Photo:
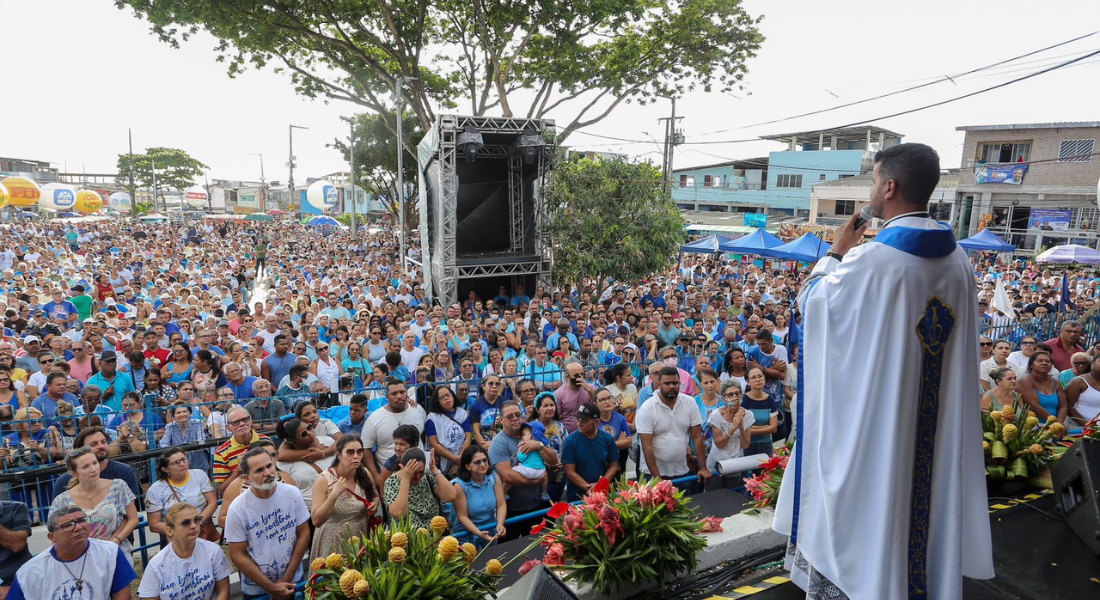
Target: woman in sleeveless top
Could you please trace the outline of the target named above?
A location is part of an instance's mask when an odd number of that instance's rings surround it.
[[[311,517],[316,529],[310,556],[323,557],[339,550],[341,541],[355,535],[364,537],[383,522],[380,499],[371,477],[361,463],[364,455],[363,443],[357,435],[346,435],[337,442],[337,453],[332,466],[324,471],[316,480],[313,487]]]
[[[1051,355],[1047,350],[1038,349],[1029,359],[1026,375],[1018,380],[1017,387],[1022,399],[1041,421],[1052,415],[1060,422],[1064,423],[1067,415],[1067,405],[1065,392],[1058,380],[1050,376],[1053,365]]]
[[[1080,423],[1086,423],[1100,416],[1100,354],[1091,358],[1091,370],[1071,381],[1066,388],[1066,394],[1069,416]]]
[[[993,382],[993,387],[982,395],[981,402],[982,412],[1000,411],[1004,406],[1012,406],[1020,402],[1020,395],[1017,391],[1017,377],[1015,371],[1010,367],[999,367],[990,371],[989,375]]]
[[[171,361],[162,368],[162,376],[165,383],[172,387],[176,387],[184,381],[188,381],[191,379],[193,364],[191,349],[187,344],[180,342],[172,345],[172,349]]]

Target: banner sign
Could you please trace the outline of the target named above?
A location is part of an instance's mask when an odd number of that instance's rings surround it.
[[[978,168],[975,174],[975,182],[979,184],[994,183],[1016,185],[1021,185],[1028,169],[1029,165],[1025,163],[996,166],[983,166]]]
[[[1072,211],[1067,209],[1031,209],[1030,214],[1028,228],[1030,230],[1053,231],[1065,232],[1069,230],[1072,216]]]
[[[768,215],[765,213],[744,213],[743,218],[744,218],[743,225],[750,227],[766,227],[768,219]]]

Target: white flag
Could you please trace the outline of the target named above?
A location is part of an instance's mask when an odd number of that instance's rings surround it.
[[[1016,316],[1013,305],[1004,285],[1003,279],[997,279],[996,287],[992,301],[990,304],[991,308],[999,310],[1011,320],[1015,320]]]

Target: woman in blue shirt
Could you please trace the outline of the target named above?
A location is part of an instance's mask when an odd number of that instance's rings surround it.
[[[764,454],[771,456],[773,452],[773,443],[772,436],[778,428],[778,416],[775,399],[765,392],[766,377],[762,369],[758,367],[751,367],[747,373],[747,378],[748,389],[742,401],[742,407],[753,414],[755,422],[763,425],[755,425],[751,427],[752,438],[749,446],[745,451],[745,455]]]
[[[477,446],[469,446],[461,454],[459,464],[459,476],[452,481],[456,492],[454,500],[455,511],[461,528],[456,528],[455,536],[461,542],[472,542],[479,550],[505,534],[504,523],[508,512],[502,484],[490,464],[487,452]]]

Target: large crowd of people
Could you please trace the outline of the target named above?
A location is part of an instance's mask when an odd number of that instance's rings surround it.
[[[215,543],[225,541],[246,597],[288,598],[301,577],[303,556],[326,556],[349,525],[365,531],[399,518],[426,527],[436,515],[447,517],[456,536],[480,547],[523,533],[505,520],[546,508],[555,500],[578,500],[603,477],[711,478],[718,460],[768,453],[792,431],[791,403],[796,402],[800,324],[791,307],[807,271],[707,255],[684,255],[676,265],[644,282],[501,288],[491,298],[466,289],[452,306],[430,302],[414,261],[402,270],[394,231],[317,230],[293,223],[218,222],[147,224],[109,221],[81,225],[31,222],[5,225],[0,238],[0,309],[5,315],[0,351],[0,597],[48,597],[56,585],[118,591],[134,580],[132,535],[142,511],[165,547],[144,568],[140,598],[172,598],[182,585],[199,586],[201,598],[227,598],[229,565]],[[1029,263],[973,259],[984,329],[979,397],[986,408],[1021,399],[1042,418],[1088,420],[1100,413],[1100,344],[1083,344],[1100,280],[1092,271],[1072,270],[1062,302],[1063,279]],[[45,524],[56,551],[30,557],[24,533]],[[1036,334],[1068,304],[1081,316],[1062,320],[1052,340]],[[1019,315],[1012,320],[992,306],[1000,283]],[[89,571],[68,557],[94,560]]]

